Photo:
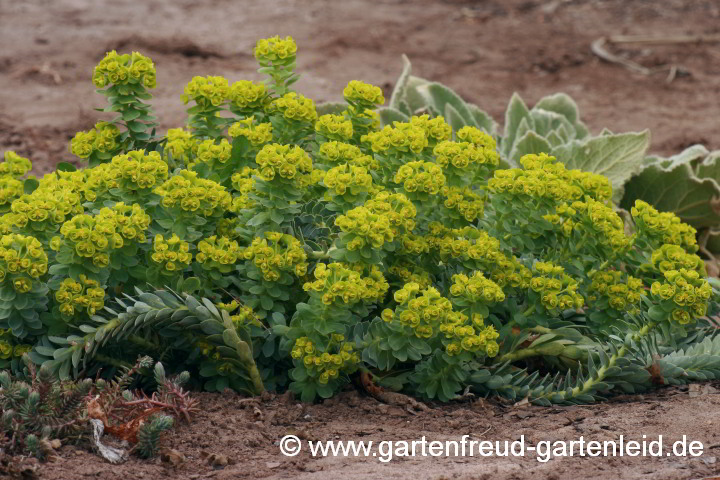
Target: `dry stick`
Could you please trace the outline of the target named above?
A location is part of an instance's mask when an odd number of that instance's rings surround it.
[[[597,56],[611,63],[617,63],[633,71],[646,75],[651,75],[653,71],[637,63],[614,54],[605,49],[605,45],[609,42],[606,37],[602,37],[592,42],[591,47],[591,51]]]
[[[410,413],[415,414],[415,411],[429,411],[432,409],[423,403],[417,401],[411,397],[400,393],[393,392],[389,392],[378,386],[373,382],[370,373],[361,370],[359,377],[361,387],[374,398],[379,401],[390,405],[394,405],[405,408]]]
[[[599,57],[611,63],[616,63],[622,65],[631,70],[645,75],[649,75],[668,68],[669,72],[665,82],[669,83],[672,82],[678,73],[678,68],[674,65],[667,67],[660,67],[653,69],[649,69],[635,62],[616,55],[610,52],[605,48],[606,44],[631,44],[652,45],[675,44],[708,43],[715,43],[720,42],[720,35],[704,35],[685,35],[661,37],[637,35],[602,37],[592,42],[591,47],[591,51]]]
[[[704,35],[683,35],[662,37],[654,36],[632,35],[624,35],[612,36],[607,39],[610,43],[631,43],[649,45],[676,44],[699,43],[716,43],[720,42],[720,34]]]

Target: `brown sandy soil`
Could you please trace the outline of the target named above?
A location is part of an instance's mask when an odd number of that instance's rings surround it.
[[[0,150],[13,149],[35,161],[37,172],[46,172],[60,160],[72,160],[66,145],[76,131],[90,128],[98,118],[92,107],[102,106],[103,98],[94,93],[90,78],[93,65],[110,49],[140,51],[152,57],[158,69],[158,87],[153,101],[163,129],[183,125],[185,114],[179,96],[192,75],[223,75],[232,80],[257,77],[250,48],[257,37],[292,34],[299,43],[300,90],[318,101],[338,100],[346,82],[356,78],[382,85],[388,94],[401,68],[400,54],[407,53],[417,75],[444,82],[500,120],[512,91],[517,91],[530,103],[555,91],[566,91],[578,101],[584,119],[596,133],[606,126],[615,131],[652,129],[652,151],[670,155],[695,142],[720,149],[720,44],[704,44],[627,47],[615,51],[648,67],[677,66],[681,75],[666,83],[667,69],[647,77],[599,60],[590,51],[590,43],[600,36],[624,34],[720,34],[720,3],[708,0],[441,1],[437,0],[371,2],[358,0],[196,1],[0,0]],[[381,478],[444,479],[589,479],[612,478],[693,479],[720,473],[720,394],[690,396],[687,389],[669,388],[649,395],[617,399],[597,406],[516,409],[482,401],[438,407],[416,416],[349,391],[321,405],[300,405],[281,396],[248,403],[233,395],[198,395],[205,409],[191,426],[180,426],[167,437],[166,445],[187,457],[181,465],[172,468],[158,460],[111,466],[87,452],[64,446],[60,460],[38,468],[40,479],[218,478],[370,479]],[[570,439],[611,440],[622,434],[636,440],[663,434],[669,442],[686,436],[703,442],[707,451],[699,458],[559,458],[543,464],[533,458],[400,458],[388,463],[362,458],[311,458],[306,451],[291,459],[280,455],[276,442],[289,432],[313,440],[417,440],[424,435],[430,440],[458,439],[468,433],[474,439],[513,440],[523,433],[529,441]],[[226,454],[232,464],[217,470],[207,464],[206,454]]]
[[[650,395],[617,398],[600,405],[546,408],[529,407],[519,408],[477,400],[440,406],[422,414],[411,414],[400,408],[379,403],[354,391],[345,392],[323,404],[313,405],[301,404],[284,395],[248,400],[232,394],[198,394],[202,411],[191,425],[181,425],[165,438],[164,447],[180,453],[185,459],[176,465],[159,459],[148,461],[134,459],[114,467],[93,454],[70,446],[62,447],[59,461],[42,465],[37,471],[41,479],[73,479],[96,478],[115,480],[172,478],[183,479],[237,479],[260,478],[305,480],[372,479],[449,480],[453,479],[502,480],[533,478],[538,480],[615,479],[690,479],[709,478],[720,472],[720,393],[691,396],[688,387],[663,389]],[[514,441],[524,435],[527,446],[541,441],[574,440],[617,440],[621,434],[628,440],[656,439],[663,434],[664,451],[683,436],[702,442],[705,448],[702,456],[693,458],[675,457],[557,458],[542,464],[532,452],[525,457],[400,457],[384,464],[376,457],[311,457],[306,441],[349,440],[364,441],[419,440],[424,436],[430,441],[460,440],[464,434],[473,440]],[[284,457],[277,443],[286,435],[296,435],[303,440],[303,450],[296,457]],[[225,455],[229,465],[212,467],[208,461],[214,455]]]
[[[714,0],[496,0],[474,1],[450,0],[341,0],[211,0],[139,1],[127,0],[0,0],[0,150],[13,149],[35,161],[38,172],[46,172],[58,161],[71,159],[66,144],[76,131],[90,128],[98,118],[93,108],[104,104],[90,82],[92,67],[109,49],[138,50],[152,57],[159,71],[154,103],[163,129],[182,125],[186,114],[179,98],[185,84],[195,75],[223,75],[230,79],[257,78],[251,48],[257,38],[277,34],[292,34],[299,43],[299,70],[303,75],[297,89],[319,101],[340,99],[343,85],[355,78],[381,85],[389,92],[401,69],[401,53],[409,55],[417,75],[444,82],[500,120],[513,90],[519,92],[529,103],[556,91],[566,91],[578,101],[584,118],[596,133],[606,126],[617,132],[651,128],[653,152],[672,154],[693,143],[705,143],[711,148],[720,148],[720,44],[663,45],[646,47],[627,46],[615,51],[648,67],[677,66],[681,75],[667,84],[667,68],[647,77],[598,59],[590,52],[590,43],[597,37],[622,34],[647,35],[712,34],[720,33],[720,3]]]

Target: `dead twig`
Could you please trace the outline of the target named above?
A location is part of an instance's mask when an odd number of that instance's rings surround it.
[[[430,407],[404,394],[393,392],[389,392],[378,386],[373,382],[370,373],[366,372],[360,372],[359,378],[360,384],[365,391],[377,400],[387,404],[403,407],[410,413],[415,414],[416,411],[431,411]]]
[[[628,44],[657,45],[674,44],[709,43],[720,43],[720,34],[711,34],[707,35],[701,34],[696,35],[657,36],[631,35],[625,35],[611,36],[606,39],[610,42],[608,43],[619,44],[623,43]]]
[[[479,434],[470,434],[473,436],[477,438],[481,438],[486,434],[493,428],[491,424],[486,430]]]
[[[667,45],[680,44],[720,43],[720,35],[716,34],[699,34],[695,35],[656,36],[634,35],[621,35],[606,37],[602,37],[592,42],[591,47],[592,52],[597,56],[611,63],[617,63],[622,65],[631,70],[645,75],[649,75],[661,70],[669,69],[668,82],[675,78],[678,72],[677,66],[666,66],[650,69],[630,60],[618,56],[607,50],[606,45],[611,44]]]
[[[593,54],[610,63],[614,63],[619,64],[632,71],[645,75],[652,75],[653,71],[633,61],[621,57],[612,53],[605,48],[608,42],[607,37],[602,37],[592,42],[591,47]]]
[[[621,36],[601,37],[591,43],[591,50],[593,54],[610,63],[619,64],[630,70],[647,76],[667,70],[668,74],[665,80],[669,84],[679,75],[689,73],[676,65],[664,65],[657,67],[651,69],[631,60],[622,57],[613,53],[605,47],[609,44],[629,44],[633,43],[638,44],[652,45],[663,44],[681,44],[720,41],[720,36],[712,35],[697,35],[693,36],[657,37],[635,36]]]
[[[23,78],[35,74],[50,79],[54,84],[58,85],[62,84],[63,80],[59,73],[51,67],[49,63],[45,63],[40,66],[34,66],[28,67],[20,71],[13,75],[14,78]]]

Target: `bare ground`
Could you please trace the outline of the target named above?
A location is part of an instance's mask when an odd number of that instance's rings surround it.
[[[623,47],[614,51],[659,72],[648,77],[600,60],[590,52],[590,42],[602,36],[626,34],[641,35],[717,34],[720,30],[720,3],[708,0],[578,0],[532,1],[393,0],[379,1],[347,0],[201,1],[61,0],[0,1],[0,82],[0,149],[14,149],[36,162],[39,173],[49,170],[58,161],[70,159],[66,144],[76,131],[89,128],[98,118],[92,108],[102,105],[103,98],[94,93],[90,80],[92,67],[109,49],[138,50],[152,57],[159,71],[154,103],[163,128],[182,126],[185,116],[179,95],[193,75],[221,74],[232,80],[257,77],[250,49],[257,38],[274,34],[292,34],[300,44],[298,70],[304,74],[297,88],[318,101],[340,99],[343,85],[355,78],[382,85],[388,93],[401,70],[400,54],[408,54],[418,75],[443,82],[502,121],[505,106],[515,90],[531,104],[544,95],[564,90],[578,101],[583,117],[596,133],[606,126],[615,131],[652,129],[652,151],[668,155],[696,142],[720,149],[717,133],[720,123],[720,49],[717,43]],[[670,66],[677,67],[678,74],[670,84],[666,80]]]
[[[564,90],[577,100],[584,119],[596,133],[606,126],[615,131],[652,129],[652,151],[668,155],[696,142],[720,149],[720,44],[625,46],[614,51],[659,72],[647,77],[593,56],[589,44],[598,37],[622,34],[671,35],[720,33],[720,3],[707,0],[557,0],[415,1],[245,0],[177,1],[0,0],[0,150],[11,149],[34,160],[37,173],[49,171],[59,161],[72,160],[66,145],[76,131],[90,128],[98,118],[92,108],[103,104],[90,83],[92,67],[109,49],[140,51],[152,57],[159,71],[154,103],[163,129],[182,125],[185,117],[179,96],[192,75],[223,75],[232,80],[257,77],[250,48],[257,37],[292,34],[299,43],[299,70],[304,74],[297,89],[319,101],[340,99],[342,87],[353,78],[381,85],[388,94],[401,68],[400,54],[408,54],[416,74],[445,83],[501,120],[508,98],[516,90],[530,105],[544,95]],[[668,388],[649,395],[618,398],[596,406],[521,409],[480,401],[433,407],[431,412],[414,415],[350,391],[320,405],[300,405],[286,397],[271,396],[247,403],[234,394],[199,394],[204,409],[191,426],[182,425],[169,435],[165,445],[183,454],[186,460],[174,467],[159,460],[111,466],[89,452],[68,446],[62,448],[60,460],[37,467],[29,460],[27,474],[50,479],[220,478],[367,479],[383,478],[456,479],[685,479],[709,477],[720,474],[720,394],[690,396],[687,388]],[[639,440],[663,434],[669,442],[686,436],[704,443],[706,450],[700,458],[563,458],[540,464],[535,458],[412,458],[383,463],[374,458],[312,458],[305,451],[293,459],[281,456],[276,442],[288,433],[312,440],[417,440],[424,435],[430,440],[455,440],[467,433],[475,439],[514,440],[524,433],[528,441],[571,439],[612,440],[621,434]],[[207,465],[211,454],[227,455],[231,464],[221,469]],[[671,65],[679,74],[669,83],[665,80]]]
[[[313,405],[301,404],[287,395],[266,397],[249,401],[234,394],[198,394],[203,412],[189,425],[182,425],[166,437],[164,446],[182,455],[184,460],[177,464],[159,459],[148,461],[133,459],[119,466],[111,466],[92,453],[70,446],[61,448],[59,460],[42,465],[37,471],[42,479],[79,479],[95,477],[110,480],[171,478],[200,479],[291,478],[295,480],[372,479],[382,478],[448,480],[452,479],[509,480],[532,478],[540,480],[611,479],[689,479],[708,478],[720,471],[720,421],[718,417],[720,393],[690,394],[688,387],[662,389],[652,394],[616,398],[600,405],[545,408],[530,407],[520,408],[479,400],[434,406],[429,412],[414,415],[399,407],[385,405],[350,390],[322,404]],[[518,440],[523,434],[528,445],[542,441],[573,440],[617,440],[621,434],[628,440],[656,439],[661,434],[666,447],[686,435],[688,439],[702,442],[705,448],[702,457],[669,457],[557,458],[542,464],[532,453],[524,457],[430,457],[396,458],[386,464],[377,457],[311,457],[306,441],[348,440],[379,441],[396,440],[460,440],[463,434],[474,440]],[[283,457],[277,442],[286,435],[295,435],[303,440],[303,449],[297,457]],[[227,456],[228,466],[211,466],[211,459],[222,455]]]

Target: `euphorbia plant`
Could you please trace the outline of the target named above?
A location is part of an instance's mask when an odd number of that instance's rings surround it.
[[[380,88],[354,79],[344,90],[344,108],[319,116],[313,101],[293,91],[296,47],[292,38],[259,40],[254,51],[268,82],[231,81],[217,76],[192,78],[182,97],[190,106],[187,128],[170,129],[166,137],[150,141],[134,123],[113,142],[96,142],[116,131],[104,124],[89,148],[76,139],[73,150],[85,158],[103,146],[115,156],[96,155],[90,159],[102,163],[76,172],[65,166],[18,193],[18,185],[7,179],[9,210],[0,219],[3,246],[1,323],[4,358],[32,347],[31,359],[58,370],[61,376],[94,374],[101,365],[111,371],[141,354],[161,354],[168,369],[187,370],[209,390],[233,389],[254,395],[266,389],[291,389],[307,401],[332,396],[360,372],[381,385],[429,399],[449,400],[466,390],[540,402],[591,402],[611,392],[650,388],[650,365],[669,383],[720,376],[720,346],[708,324],[715,305],[692,227],[639,201],[624,218],[613,209],[611,181],[601,175],[570,169],[543,152],[512,159],[519,168],[502,169],[494,138],[473,125],[454,129],[442,117],[416,116],[380,128],[377,108],[385,102]],[[140,84],[107,74],[108,88],[120,95],[138,94]],[[125,57],[131,68],[145,56]],[[27,294],[42,296],[44,301],[27,301]]]

